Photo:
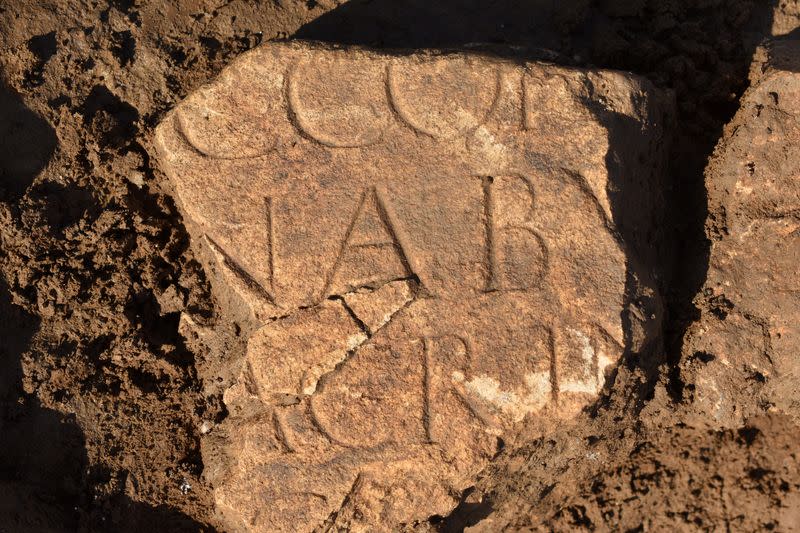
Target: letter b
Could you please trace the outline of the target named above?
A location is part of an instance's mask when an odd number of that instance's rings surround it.
[[[520,176],[484,177],[484,203],[486,225],[487,275],[486,291],[520,291],[534,288],[540,284],[546,272],[548,260],[547,248],[544,241],[532,226],[535,208],[535,198],[533,188],[528,179]]]

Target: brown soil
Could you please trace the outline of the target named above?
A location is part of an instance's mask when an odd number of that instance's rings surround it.
[[[713,430],[691,408],[690,384],[678,370],[683,332],[699,314],[692,302],[706,275],[708,246],[702,226],[708,214],[702,171],[723,127],[735,111],[756,45],[773,31],[786,34],[798,26],[799,6],[793,1],[699,0],[441,1],[227,0],[17,0],[0,3],[0,240],[0,531],[180,531],[213,530],[211,497],[201,477],[200,428],[205,420],[219,421],[225,416],[219,398],[205,398],[195,369],[205,354],[191,352],[176,329],[183,311],[215,320],[207,283],[188,246],[188,237],[152,157],[151,132],[165,112],[239,53],[265,40],[298,37],[341,43],[412,48],[485,43],[522,46],[534,57],[548,56],[561,63],[629,69],[675,91],[679,109],[669,204],[671,225],[661,253],[672,274],[660,282],[669,303],[668,350],[662,361],[628,361],[590,421],[548,433],[532,430],[525,445],[504,455],[450,518],[432,517],[430,527],[458,530],[489,515],[484,525],[566,530],[578,527],[635,530],[665,527],[740,530],[798,527],[799,490],[797,425],[783,416],[760,417],[739,430]]]

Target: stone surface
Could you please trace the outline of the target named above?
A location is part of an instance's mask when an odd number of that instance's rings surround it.
[[[710,215],[708,233],[712,243],[707,281],[697,303],[707,311],[688,333],[684,348],[683,372],[698,374],[695,400],[711,418],[725,425],[738,425],[747,416],[765,409],[780,409],[800,419],[800,394],[797,383],[800,378],[800,297],[800,125],[800,41],[784,40],[759,51],[751,71],[752,85],[742,98],[739,111],[728,126],[707,171]]]
[[[336,49],[298,42],[266,45],[237,59],[213,83],[196,91],[166,117],[155,135],[162,166],[170,179],[197,252],[211,278],[220,313],[236,321],[247,344],[240,354],[234,348],[206,372],[207,382],[221,382],[229,416],[205,438],[204,461],[222,522],[231,531],[308,531],[323,525],[357,531],[393,530],[435,514],[447,515],[474,477],[522,423],[536,423],[537,417],[569,417],[596,398],[623,353],[637,354],[658,339],[660,306],[653,282],[651,241],[658,230],[655,205],[663,152],[662,124],[669,108],[661,94],[640,79],[617,72],[580,70],[472,53],[383,54],[359,49]]]

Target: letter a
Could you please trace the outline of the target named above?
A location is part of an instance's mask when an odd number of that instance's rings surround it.
[[[345,234],[334,264],[329,272],[319,300],[323,299],[331,294],[351,291],[361,287],[373,287],[392,280],[417,276],[418,272],[411,250],[411,243],[397,222],[397,217],[379,189],[373,186],[362,193],[357,207]]]

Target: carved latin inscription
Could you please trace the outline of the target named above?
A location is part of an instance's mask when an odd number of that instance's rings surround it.
[[[607,190],[608,131],[588,104],[587,89],[600,74],[467,54],[390,55],[286,43],[268,45],[243,56],[209,86],[190,96],[159,128],[155,142],[223,315],[248,327],[244,356],[223,349],[221,369],[240,368],[224,387],[228,418],[204,440],[204,458],[222,522],[231,531],[310,531],[327,521],[353,530],[388,531],[435,514],[446,515],[457,503],[457,495],[526,419],[570,417],[601,393],[608,370],[623,353],[623,320],[632,279],[641,279],[614,229]]]

